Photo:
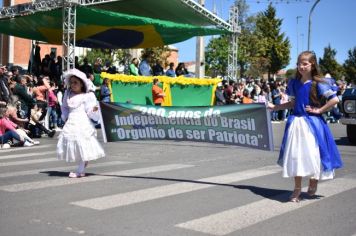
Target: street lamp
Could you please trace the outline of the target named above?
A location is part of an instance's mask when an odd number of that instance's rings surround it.
[[[308,52],[310,49],[310,39],[311,35],[310,37],[311,31],[311,15],[313,11],[316,6],[320,1],[321,0],[316,0],[311,9],[309,14],[309,18],[308,31]]]
[[[298,26],[298,22],[299,18],[303,17],[302,16],[298,16],[296,17],[297,25],[297,55],[299,55],[299,35]]]

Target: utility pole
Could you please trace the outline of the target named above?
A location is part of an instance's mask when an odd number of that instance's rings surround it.
[[[204,37],[197,37],[196,44],[196,56],[195,73],[195,77],[198,78],[204,78],[205,76],[205,60],[204,41]],[[205,5],[205,0],[199,0],[199,4],[204,7]]]
[[[297,57],[299,54],[299,35],[298,22],[299,18],[302,18],[302,16],[297,16],[296,18],[297,26],[296,24],[297,27],[296,28],[297,32],[296,30],[297,34]]]
[[[308,51],[310,51],[310,47],[311,35],[311,16],[313,11],[316,6],[320,1],[321,0],[316,0],[311,9],[309,14],[309,18],[308,31]]]

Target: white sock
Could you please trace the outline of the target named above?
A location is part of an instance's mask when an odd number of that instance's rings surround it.
[[[85,162],[81,160],[80,159],[79,164],[77,169],[77,173],[82,174],[80,173],[84,173],[85,166]]]

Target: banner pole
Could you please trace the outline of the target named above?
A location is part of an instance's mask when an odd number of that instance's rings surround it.
[[[107,139],[106,135],[105,128],[102,115],[101,103],[103,102],[99,102],[99,106],[100,120],[100,125],[103,137],[104,143],[107,143]]]
[[[269,140],[270,148],[269,146],[270,151],[274,151],[273,134],[272,130],[271,117],[271,113],[267,106],[267,103],[265,103],[266,108],[267,124],[268,128]]]

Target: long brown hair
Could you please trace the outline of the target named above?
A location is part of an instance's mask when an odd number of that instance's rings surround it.
[[[317,95],[317,84],[323,81],[320,75],[319,66],[318,68],[317,59],[315,53],[312,51],[305,51],[301,53],[300,53],[298,57],[297,65],[299,65],[300,61],[305,58],[306,59],[311,63],[311,68],[312,84],[310,94],[309,96],[311,103],[312,106],[320,107],[321,106],[321,102]],[[296,76],[296,78],[300,80],[302,77],[297,67]]]

